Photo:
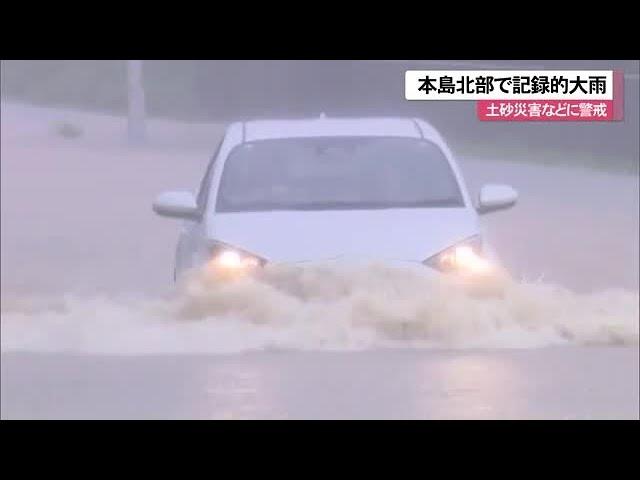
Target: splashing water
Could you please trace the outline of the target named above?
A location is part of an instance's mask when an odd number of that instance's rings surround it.
[[[268,267],[258,277],[245,277],[222,281],[204,273],[188,277],[170,296],[136,300],[105,297],[79,297],[70,295],[60,298],[7,297],[2,299],[2,351],[57,351],[120,354],[191,353],[227,353],[258,349],[347,350],[391,347],[502,348],[528,348],[559,344],[637,345],[639,336],[639,297],[637,292],[610,290],[580,295],[559,286],[539,283],[518,283],[504,279],[481,283],[482,290],[447,279],[429,279],[410,271],[376,265],[358,268],[320,267]]]

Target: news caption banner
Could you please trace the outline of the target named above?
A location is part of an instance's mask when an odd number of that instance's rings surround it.
[[[623,119],[623,99],[624,75],[622,71],[606,70],[585,71],[581,70],[550,71],[518,70],[473,71],[465,70],[407,70],[405,74],[405,99],[410,100],[429,100],[440,101],[449,100],[476,101],[477,118],[482,121],[582,121],[595,122],[618,121]]]

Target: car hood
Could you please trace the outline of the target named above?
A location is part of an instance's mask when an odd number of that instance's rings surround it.
[[[464,208],[429,208],[425,209],[399,209],[332,211],[283,211],[232,213],[213,213],[208,224],[207,236],[211,239],[220,241],[259,256],[271,262],[311,262],[344,259],[358,259],[420,262],[456,243],[478,233],[478,221],[475,212]]]

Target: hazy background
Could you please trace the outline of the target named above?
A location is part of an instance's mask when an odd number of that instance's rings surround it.
[[[253,118],[311,116],[324,112],[329,115],[413,115],[426,118],[443,132],[458,154],[483,154],[501,158],[554,164],[578,161],[603,168],[637,172],[639,153],[639,65],[637,61],[481,61],[212,61],[169,61],[151,60],[144,62],[144,82],[148,113],[153,116],[193,121],[229,121]],[[409,102],[404,99],[404,71],[409,69],[622,69],[625,73],[625,117],[623,122],[585,123],[477,122],[474,102]],[[44,61],[2,61],[2,97],[45,105],[75,107],[85,110],[125,114],[127,102],[126,79],[126,62],[117,60],[75,61],[48,60]]]

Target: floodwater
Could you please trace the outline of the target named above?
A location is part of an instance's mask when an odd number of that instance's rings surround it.
[[[490,237],[516,281],[506,284],[502,298],[471,297],[452,285],[427,280],[409,272],[376,265],[360,268],[269,269],[262,278],[215,286],[198,277],[176,288],[171,284],[174,248],[180,223],[154,216],[149,208],[154,195],[166,189],[195,188],[224,126],[151,121],[149,146],[133,148],[124,145],[126,126],[123,118],[3,103],[1,167],[2,418],[638,418],[638,314],[639,216],[637,175],[610,174],[577,168],[549,167],[474,158],[460,158],[472,195],[485,182],[510,183],[520,192],[520,203],[513,209],[487,216],[483,221]],[[59,120],[81,125],[85,133],[78,139],[61,138],[53,132]]]

